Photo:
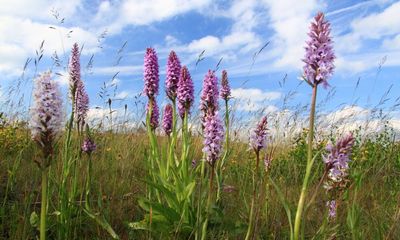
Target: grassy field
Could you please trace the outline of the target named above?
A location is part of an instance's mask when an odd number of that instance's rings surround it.
[[[400,186],[400,144],[394,140],[394,134],[388,129],[383,132],[362,140],[357,135],[350,170],[350,183],[339,206],[337,222],[333,223],[323,232],[320,228],[326,217],[326,197],[321,187],[315,202],[306,212],[304,235],[306,239],[327,239],[331,230],[337,232],[337,239],[397,239],[400,234],[399,222]],[[95,208],[112,227],[121,239],[143,239],[149,235],[144,231],[131,229],[128,223],[141,220],[145,214],[136,201],[145,195],[146,185],[142,180],[147,176],[146,153],[148,149],[147,136],[143,133],[120,133],[96,132],[94,138],[98,145],[98,150],[93,153],[93,194],[90,200]],[[1,196],[0,235],[1,239],[35,239],[38,233],[34,215],[40,211],[40,172],[33,160],[41,155],[39,150],[30,139],[30,135],[23,126],[15,127],[3,124],[0,129],[1,155],[0,190]],[[220,203],[221,214],[211,221],[210,230],[210,239],[243,239],[247,225],[248,210],[251,198],[252,168],[254,157],[247,144],[236,140],[232,145],[232,152],[225,169],[226,187]],[[293,216],[304,174],[306,151],[306,132],[289,141],[290,145],[281,146],[277,145],[269,174],[272,180],[278,185]],[[259,239],[289,239],[289,225],[285,209],[270,181],[265,178],[259,188],[260,192],[257,227]],[[74,205],[78,209],[73,217],[73,236],[77,239],[110,239],[109,235],[95,220],[88,218],[81,209],[86,176],[87,157],[83,156],[77,162],[78,189]],[[55,238],[58,226],[57,215],[57,194],[62,167],[61,156],[58,156],[51,167],[50,189],[49,220],[48,234],[50,239]],[[322,160],[318,157],[312,176],[310,192],[314,191],[324,168]],[[194,138],[193,159],[201,159],[201,139]],[[315,146],[315,150],[322,149],[325,141]],[[160,142],[167,140],[159,137]]]

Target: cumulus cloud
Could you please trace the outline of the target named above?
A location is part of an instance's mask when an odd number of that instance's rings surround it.
[[[55,81],[59,83],[62,86],[69,86],[69,73],[65,71],[59,71],[61,72],[56,72],[58,73],[52,76],[55,77]]]
[[[62,11],[63,17],[68,17],[72,16],[81,5],[81,0],[71,0],[67,1],[61,0],[37,0],[33,1],[27,0],[15,0],[9,1],[1,1],[0,16],[11,15],[16,17],[42,20],[48,20],[49,16],[52,11]]]
[[[72,1],[70,6],[66,6],[65,1],[22,1],[18,0],[13,4],[3,4],[0,13],[0,58],[5,60],[0,65],[0,73],[13,76],[21,73],[24,64],[27,58],[35,56],[35,50],[38,50],[40,45],[44,40],[43,53],[46,57],[50,57],[55,51],[61,56],[64,52],[68,55],[70,47],[75,42],[86,45],[82,54],[90,54],[98,51],[97,44],[98,44],[96,34],[88,31],[80,27],[74,26],[52,25],[49,8],[62,7],[65,14],[70,15],[74,13],[76,8],[80,3],[80,1]],[[17,8],[20,5],[24,7]]]
[[[107,1],[102,2],[99,7],[93,23],[95,25],[100,25],[105,26],[112,33],[118,33],[125,27],[131,25],[139,26],[140,25],[147,25],[169,19],[177,15],[196,10],[200,11],[212,2],[209,0],[151,0],[147,1],[135,0],[125,0],[117,2]]]
[[[118,73],[118,76],[132,76],[139,75],[143,74],[143,66],[141,65],[124,65],[120,66],[111,66],[97,67],[93,68],[93,72],[97,75],[113,75]]]
[[[359,17],[351,21],[348,33],[335,37],[335,47],[338,53],[337,67],[338,71],[351,72],[360,72],[372,68],[377,67],[377,63],[385,56],[388,56],[388,62],[384,65],[392,66],[396,66],[400,64],[400,61],[397,59],[400,54],[400,25],[397,17],[400,15],[400,2],[395,2],[380,12],[371,13],[365,16]],[[371,40],[375,41],[377,46],[371,47],[366,47],[371,45],[370,39]]]
[[[341,109],[328,114],[325,119],[330,122],[348,120],[352,121],[356,119],[356,118],[359,119],[366,118],[370,113],[371,112],[367,109],[363,108],[359,106],[345,106],[345,107]]]
[[[111,130],[111,129],[116,131],[137,129],[143,126],[142,123],[143,117],[144,115],[137,116],[130,112],[125,110],[123,107],[119,108],[115,108],[111,110],[106,107],[101,107],[97,106],[89,109],[87,117],[87,120],[91,126],[96,127],[102,130]]]
[[[224,57],[225,60],[230,59],[236,59],[237,53],[246,53],[260,46],[261,41],[257,35],[253,32],[233,32],[221,38],[214,36],[209,35],[196,40],[194,40],[183,48],[190,53],[198,54],[204,50],[207,55],[211,56]]]
[[[353,31],[351,34],[353,34],[360,37],[358,38],[373,39],[379,39],[385,36],[395,34],[400,32],[400,27],[398,17],[400,14],[400,2],[397,2],[386,8],[383,12],[378,13],[374,13],[367,16],[363,18],[355,19],[351,24]]]
[[[348,52],[356,52],[362,48],[365,44],[364,40],[374,39],[382,41],[387,39],[385,38],[400,33],[400,26],[398,21],[398,17],[396,17],[400,15],[400,1],[391,5],[385,9],[381,12],[376,13],[372,13],[366,16],[359,17],[351,21],[350,26],[350,31],[346,34],[337,37],[335,43],[336,47],[339,51]]]
[[[221,36],[211,35],[203,36],[197,39],[194,39],[189,42],[178,45],[174,38],[167,36],[166,41],[167,46],[171,45],[170,40],[174,40],[177,51],[190,54],[189,59],[192,61],[197,59],[198,54],[204,50],[206,56],[217,58],[223,57],[225,61],[230,60],[235,61],[240,56],[251,54],[262,45],[262,39],[257,33],[254,28],[259,26],[260,20],[257,14],[257,10],[260,6],[258,2],[253,0],[243,1],[231,1],[231,3],[226,9],[226,6],[209,6],[208,10],[201,12],[206,16],[227,18],[233,21],[229,33]]]
[[[165,40],[167,48],[168,47],[173,47],[178,45],[179,43],[180,45],[180,41],[175,37],[171,35],[166,35]]]
[[[269,27],[273,29],[275,35],[271,38],[274,50],[272,51],[276,58],[274,63],[275,67],[282,68],[286,68],[286,67],[299,69],[302,64],[301,59],[304,55],[304,51],[303,47],[307,38],[307,34],[310,20],[313,15],[321,7],[317,0],[301,1],[292,0],[286,1],[264,0],[263,2],[268,10],[270,21],[270,25]]]
[[[374,112],[369,108],[367,108],[355,105],[348,105],[336,110],[329,113],[320,115],[319,118],[318,128],[323,132],[335,131],[333,132],[337,134],[342,134],[347,132],[354,131],[360,128],[365,136],[370,134],[374,134],[383,130],[386,123],[388,127],[391,127],[400,134],[400,119],[390,115],[390,118],[380,118],[379,116],[375,116]]]
[[[400,50],[400,34],[397,34],[397,35],[391,38],[388,38],[384,40],[382,45],[384,49],[391,50]]]
[[[124,100],[128,98],[133,98],[133,97],[138,95],[136,92],[136,94],[131,91],[128,91],[124,90],[122,91],[117,93],[115,97],[115,99]]]
[[[263,110],[267,112],[272,112],[278,109],[274,106],[269,104],[272,101],[281,98],[282,93],[278,92],[274,92],[262,91],[261,89],[253,88],[234,88],[231,92],[232,96],[236,101],[237,106],[237,110],[244,111],[254,111]]]

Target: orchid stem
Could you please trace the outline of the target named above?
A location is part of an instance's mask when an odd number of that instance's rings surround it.
[[[312,160],[313,156],[312,152],[313,144],[314,132],[315,112],[316,104],[317,90],[317,86],[315,83],[313,86],[310,115],[309,130],[308,140],[307,163],[305,176],[303,182],[302,188],[299,200],[295,219],[294,234],[294,240],[298,240],[300,231],[301,224],[301,220],[303,212],[305,200],[307,193],[308,184],[311,173],[312,167],[314,161]]]

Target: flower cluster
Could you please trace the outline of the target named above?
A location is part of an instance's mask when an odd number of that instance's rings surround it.
[[[337,205],[336,200],[329,200],[331,201],[327,201],[326,205],[328,208],[328,218],[331,220],[336,218],[337,210]]]
[[[82,80],[78,81],[75,97],[75,106],[74,104],[75,110],[75,118],[78,123],[81,127],[82,126],[86,123],[85,122],[89,108],[89,99],[88,95],[86,91]]]
[[[172,127],[173,123],[172,124],[173,118],[173,111],[172,106],[171,104],[167,104],[164,109],[163,118],[162,126],[164,130],[165,134],[169,136],[170,135],[172,131]]]
[[[272,159],[270,155],[266,154],[264,160],[264,167],[266,172],[268,172],[271,167]]]
[[[318,13],[315,17],[313,22],[311,23],[309,35],[310,39],[306,44],[306,51],[305,58],[302,60],[305,62],[305,66],[303,67],[305,78],[310,82],[315,85],[322,83],[325,87],[329,85],[327,81],[329,77],[333,74],[334,66],[334,61],[335,57],[333,49],[333,44],[332,40],[330,36],[330,24],[326,21],[323,13]]]
[[[209,164],[213,166],[221,154],[223,138],[224,132],[222,123],[217,113],[215,115],[211,114],[207,115],[204,122],[204,140],[203,145],[204,143],[203,151],[206,155],[206,159]]]
[[[153,99],[158,93],[159,89],[159,71],[158,58],[156,52],[153,48],[147,48],[146,53],[144,59],[144,87],[143,94],[147,95],[149,99]]]
[[[150,119],[150,126],[152,130],[155,130],[159,125],[159,109],[156,101],[149,101],[147,105],[146,112],[148,115],[150,108],[150,104],[152,107],[152,109]]]
[[[352,134],[348,134],[348,135],[339,140],[336,145],[328,144],[326,148],[329,153],[323,160],[326,166],[328,173],[328,183],[324,186],[328,189],[332,188],[335,183],[339,183],[343,181],[347,177],[348,173],[347,173],[349,166],[351,150],[355,140]]]
[[[35,81],[35,85],[33,95],[33,105],[30,111],[31,118],[29,123],[31,130],[33,140],[37,142],[42,148],[46,156],[50,155],[52,152],[52,146],[56,137],[63,127],[63,112],[61,92],[56,82],[52,81],[50,72],[45,72],[38,77]]]
[[[71,56],[69,64],[69,76],[70,92],[71,98],[76,95],[75,94],[76,90],[77,90],[79,82],[81,81],[80,64],[80,54],[79,47],[77,43],[75,43],[72,48],[71,52]]]
[[[267,129],[268,131],[267,124],[267,118],[265,115],[259,123],[258,123],[257,127],[252,134],[250,140],[250,144],[253,149],[257,152],[266,147],[266,143]]]
[[[143,93],[148,97],[148,101],[146,109],[147,116],[150,111],[151,106],[151,115],[149,120],[151,129],[154,130],[158,127],[159,123],[159,111],[158,106],[156,100],[156,96],[159,90],[159,71],[158,58],[156,52],[153,48],[147,48],[144,59],[144,88]]]
[[[221,88],[220,96],[223,100],[227,101],[231,96],[231,90],[229,84],[227,73],[227,71],[225,70],[222,71]]]
[[[178,108],[179,114],[182,119],[184,118],[185,112],[190,113],[190,109],[194,101],[194,86],[189,72],[186,66],[183,66],[181,72],[180,78],[179,78],[177,95],[178,101]]]
[[[218,91],[218,80],[216,76],[215,75],[214,71],[209,70],[205,77],[203,81],[202,94],[201,92],[200,103],[200,110],[202,111],[203,117],[203,122],[207,114],[212,114],[214,115],[218,109],[218,98],[219,94]]]
[[[81,78],[80,65],[80,54],[79,47],[77,43],[75,43],[72,48],[69,66],[70,90],[70,95],[74,94],[74,98],[75,102],[73,103],[75,116],[74,117],[79,126],[84,126],[86,117],[89,109],[89,98],[87,93],[83,82]]]
[[[97,147],[93,140],[89,138],[85,138],[83,142],[82,147],[81,146],[82,151],[88,154],[90,154],[94,151],[95,151]]]
[[[355,140],[351,133],[346,136],[342,138],[334,145],[328,144],[326,148],[329,154],[323,158],[326,168],[327,178],[324,185],[328,193],[331,192],[330,200],[327,203],[329,220],[332,220],[336,218],[337,205],[336,198],[336,193],[342,190],[346,187],[347,183],[346,178],[348,175],[349,164],[351,151],[354,144]]]
[[[166,74],[166,79],[165,83],[166,95],[173,101],[176,99],[177,93],[178,84],[181,70],[181,66],[180,61],[178,57],[174,51],[171,51],[168,58]]]

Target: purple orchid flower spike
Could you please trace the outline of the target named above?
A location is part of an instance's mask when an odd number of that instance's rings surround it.
[[[177,94],[178,84],[181,72],[181,64],[179,59],[177,55],[174,51],[171,51],[168,58],[166,74],[165,88],[166,94],[169,98],[171,101],[175,101]]]
[[[170,135],[172,131],[172,123],[173,111],[172,106],[171,104],[167,104],[164,109],[162,125],[164,131],[167,136],[171,136]]]
[[[149,101],[146,108],[146,113],[148,114],[150,107],[150,103],[152,103],[152,109],[150,119],[150,126],[152,130],[155,130],[159,125],[159,109],[156,101]]]
[[[216,76],[215,75],[214,71],[210,70],[208,70],[208,71],[204,78],[203,83],[202,92],[200,98],[200,109],[203,115],[202,117],[204,122],[204,120],[207,114],[211,114],[214,115],[218,110],[218,98],[219,94],[218,85],[218,80]]]
[[[305,48],[306,52],[305,57],[303,60],[305,62],[305,66],[303,68],[305,80],[309,82],[310,84],[317,85],[322,83],[324,87],[330,86],[327,81],[332,75],[335,67],[334,64],[335,55],[333,49],[333,42],[330,35],[331,30],[329,22],[325,20],[324,14],[320,12],[315,16],[314,20],[311,24],[310,28],[310,32],[308,34],[310,38],[306,43],[306,47]]]
[[[267,129],[268,131],[267,124],[267,118],[265,115],[258,124],[257,127],[252,134],[250,140],[250,144],[253,149],[257,152],[266,147],[266,143]]]
[[[38,77],[35,81],[35,85],[33,95],[33,105],[30,111],[31,118],[29,124],[33,140],[39,144],[43,151],[45,156],[48,156],[52,154],[53,144],[56,138],[63,128],[63,116],[64,118],[62,103],[62,96],[57,83],[51,79],[51,75],[50,72],[45,72]]]
[[[146,51],[144,59],[144,87],[143,94],[147,95],[149,99],[153,99],[157,94],[158,96],[159,86],[159,71],[158,58],[156,52],[154,48],[147,48]]]
[[[190,113],[190,109],[193,104],[194,100],[194,86],[189,72],[186,66],[183,66],[181,72],[180,78],[179,78],[177,95],[178,101],[178,111],[181,118],[182,118],[183,120],[186,110],[189,115]]]
[[[217,113],[215,114],[208,114],[205,119],[204,126],[204,140],[203,145],[204,143],[203,151],[206,155],[206,161],[212,166],[214,166],[219,157],[221,153],[222,148],[222,144],[224,137],[224,132],[222,123]]]
[[[221,88],[220,96],[223,100],[227,101],[230,97],[231,99],[231,91],[228,79],[227,71],[225,70],[222,71]]]

